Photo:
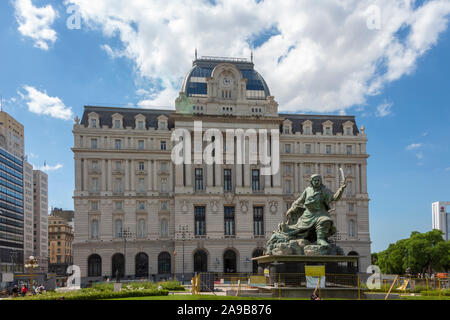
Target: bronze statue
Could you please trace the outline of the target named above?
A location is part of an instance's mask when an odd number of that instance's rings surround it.
[[[278,230],[274,232],[267,244],[265,253],[269,255],[274,254],[304,254],[308,250],[315,250],[317,254],[338,254],[342,249],[334,247],[333,252],[327,239],[336,233],[336,229],[330,216],[332,202],[336,202],[340,200],[346,188],[346,181],[341,168],[342,182],[338,191],[334,195],[322,182],[322,177],[317,174],[312,175],[310,179],[311,184],[293,204],[286,214],[288,220],[279,224]]]

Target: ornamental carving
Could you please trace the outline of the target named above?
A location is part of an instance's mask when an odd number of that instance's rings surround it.
[[[272,214],[276,214],[278,210],[278,202],[276,201],[270,201],[269,203],[269,207],[270,211]]]
[[[240,201],[241,212],[245,214],[249,211],[248,210],[249,202],[247,201]]]

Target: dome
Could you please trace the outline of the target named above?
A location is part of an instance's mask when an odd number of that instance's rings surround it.
[[[264,79],[254,68],[253,62],[249,62],[245,59],[211,57],[203,57],[193,61],[193,67],[184,79],[182,90],[188,97],[203,96],[207,94],[207,87],[206,78],[211,77],[214,69],[219,64],[224,63],[233,64],[241,73],[243,78],[247,79],[247,86],[246,88],[248,92],[257,93],[261,93],[248,96],[248,99],[252,99],[251,96],[255,96],[255,99],[265,99],[270,96],[270,91]]]

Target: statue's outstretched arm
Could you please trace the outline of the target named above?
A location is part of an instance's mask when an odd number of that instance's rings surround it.
[[[346,180],[344,180],[341,185],[340,187],[334,195],[332,199],[332,201],[334,201],[336,202],[340,200],[341,199],[346,188],[347,187]]]

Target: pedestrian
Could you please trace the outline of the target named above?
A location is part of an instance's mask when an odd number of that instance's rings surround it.
[[[18,296],[19,292],[18,286],[16,285],[15,284],[12,290],[12,293],[14,298]]]
[[[28,289],[26,285],[22,285],[21,294],[23,298],[27,293],[28,291]]]

